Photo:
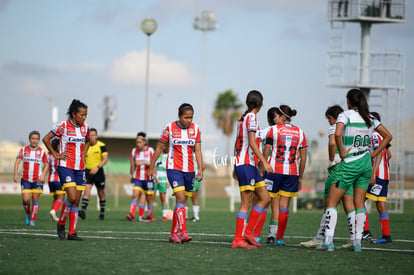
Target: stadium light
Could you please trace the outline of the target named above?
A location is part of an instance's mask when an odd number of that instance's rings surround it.
[[[153,19],[149,18],[145,18],[141,23],[141,29],[147,36],[147,50],[146,67],[146,71],[145,92],[145,96],[144,117],[144,133],[145,131],[148,135],[148,116],[149,94],[149,74],[150,52],[150,37],[157,29],[157,22]]]

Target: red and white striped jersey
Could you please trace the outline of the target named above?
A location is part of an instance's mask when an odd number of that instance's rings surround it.
[[[389,163],[390,157],[389,151],[386,147],[382,152],[382,158],[378,168],[376,172],[376,177],[377,177],[384,180],[388,180],[391,178],[389,177],[390,169]],[[383,139],[381,135],[378,132],[374,131],[371,140],[370,148],[372,152],[376,150],[382,141]],[[372,158],[372,165],[374,165],[375,161],[376,158]]]
[[[42,173],[42,163],[44,164],[48,163],[47,153],[40,147],[35,148],[37,149],[32,149],[28,146],[24,146],[18,153],[17,158],[22,160],[23,164],[23,170],[22,179],[31,182],[37,182],[39,177]]]
[[[274,126],[270,129],[266,140],[266,144],[272,145],[272,153],[269,160],[269,163],[277,174],[294,175],[298,175],[297,158],[297,153],[299,149],[308,147],[306,140],[304,132],[299,128],[291,124],[283,123]]]
[[[195,170],[194,157],[193,157],[195,145],[198,143],[201,143],[201,135],[199,127],[197,124],[193,123],[187,128],[183,128],[178,125],[177,121],[167,124],[160,138],[160,141],[169,144],[169,147],[167,163],[167,169],[173,169],[178,170],[184,172],[194,172]]]
[[[146,146],[143,150],[140,151],[137,147],[133,148],[131,152],[130,159],[135,161],[133,162],[146,162],[150,163],[154,153],[154,149],[150,147]],[[135,170],[133,176],[133,178],[140,180],[148,180],[147,175],[147,171],[149,166],[145,165],[140,165],[135,168]]]
[[[54,157],[53,155],[49,154],[49,171],[48,182],[58,182],[60,181],[59,178],[57,171],[57,161]]]
[[[89,138],[89,127],[85,122],[81,126],[75,125],[69,120],[58,123],[51,132],[60,139],[60,153],[66,152],[68,154],[69,158],[65,160],[63,159],[58,160],[58,166],[60,166],[76,170],[85,170],[84,151],[85,143]]]
[[[235,152],[234,152],[236,159],[235,164],[236,166],[245,165],[249,165],[256,166],[255,157],[253,150],[249,147],[248,132],[256,132],[260,129],[257,120],[257,118],[254,112],[249,112],[244,116],[242,121],[239,120],[237,124],[237,132],[235,147]]]

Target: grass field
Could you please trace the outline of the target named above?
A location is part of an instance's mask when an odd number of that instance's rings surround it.
[[[48,210],[51,200],[49,196],[41,196],[41,204],[36,227],[30,228],[25,225],[20,196],[1,195],[0,200],[0,274],[143,274],[147,273],[162,274],[257,274],[261,273],[302,274],[369,274],[373,273],[390,274],[412,274],[414,267],[414,209],[411,201],[407,206],[406,214],[390,214],[393,243],[386,245],[375,245],[364,241],[362,253],[354,253],[346,249],[339,248],[332,252],[321,252],[299,246],[299,242],[310,239],[315,233],[320,220],[321,210],[291,212],[285,236],[287,246],[279,247],[266,245],[254,250],[231,249],[231,244],[235,228],[235,213],[228,212],[228,199],[207,199],[206,208],[201,210],[201,221],[188,223],[188,231],[193,238],[192,242],[184,244],[173,244],[168,242],[171,223],[160,221],[161,212],[158,206],[155,211],[156,222],[150,223],[128,222],[125,217],[129,207],[129,198],[122,198],[119,203],[123,207],[113,208],[110,197],[105,221],[99,221],[97,211],[93,199],[88,211],[86,220],[79,220],[78,235],[85,239],[81,242],[59,240],[56,234],[56,225],[48,219]],[[347,242],[346,217],[340,212],[334,244],[338,247]],[[374,213],[369,215],[371,231],[375,237],[380,237],[378,215]],[[263,229],[262,239],[266,239],[268,222]]]

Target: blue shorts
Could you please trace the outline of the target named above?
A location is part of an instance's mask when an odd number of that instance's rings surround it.
[[[62,188],[62,186],[61,182],[57,181],[53,181],[55,182],[50,182],[48,183],[49,187],[50,195],[52,196],[61,194],[65,194],[65,192]]]
[[[254,191],[256,187],[257,188],[261,187],[266,186],[265,182],[256,167],[251,165],[242,165],[238,166],[235,166],[235,171],[238,178],[239,188],[240,192],[247,191]]]
[[[23,179],[21,179],[21,192],[24,193],[36,193],[43,194],[43,183],[39,181],[37,182],[30,182]]]
[[[148,195],[150,195],[154,194],[154,184],[153,180],[141,180],[134,178],[133,177],[133,181],[134,187],[133,185],[133,190],[137,190],[144,193]]]
[[[60,166],[59,167],[58,165],[57,170],[62,186],[63,191],[69,187],[76,187],[76,189],[81,191],[85,190],[86,177],[85,170],[76,170]]]
[[[366,198],[368,198],[374,201],[378,201],[385,202],[388,194],[388,188],[389,180],[379,179],[381,178],[376,177],[376,180],[374,185],[369,185],[366,195]]]
[[[264,178],[266,185],[267,189],[271,198],[275,198],[278,197],[279,193],[279,184],[280,180],[278,176],[280,176],[280,174],[270,173],[272,174],[266,174],[265,173]]]
[[[295,175],[276,174],[276,178],[275,178],[278,183],[279,187],[279,194],[280,196],[289,197],[296,197],[298,192],[298,182],[299,176]]]
[[[179,191],[185,191],[186,195],[187,196],[191,197],[193,189],[195,176],[195,172],[183,172],[178,170],[172,169],[167,169],[167,176],[173,191],[173,193],[175,193]]]

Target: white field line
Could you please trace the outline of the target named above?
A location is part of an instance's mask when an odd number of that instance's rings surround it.
[[[112,234],[116,235],[121,234],[150,235],[164,235],[165,237],[169,235],[169,232],[129,232],[107,231],[81,231],[81,236],[85,239],[95,239],[118,240],[132,240],[147,241],[168,242],[168,238],[162,239],[145,238],[135,237],[129,237],[99,236],[99,234]],[[25,235],[38,236],[57,237],[54,230],[39,230],[17,229],[0,229],[0,233],[7,235]],[[414,250],[404,249],[378,248],[373,248],[363,247],[363,250],[381,251],[394,252],[401,252],[414,253]],[[231,241],[227,242],[217,241],[203,241],[193,240],[192,243],[208,244],[212,244],[231,245]],[[219,234],[196,233],[192,233],[191,236],[201,236],[224,237],[233,237],[233,235]],[[285,236],[288,238],[307,239],[311,237],[299,236]],[[393,240],[393,242],[406,242],[413,243],[413,240]],[[287,244],[288,247],[302,247],[298,244],[291,245]],[[88,234],[98,234],[98,236],[90,235]],[[47,232],[54,232],[52,233],[42,233],[46,231]],[[347,240],[347,238],[336,238],[341,239]]]

